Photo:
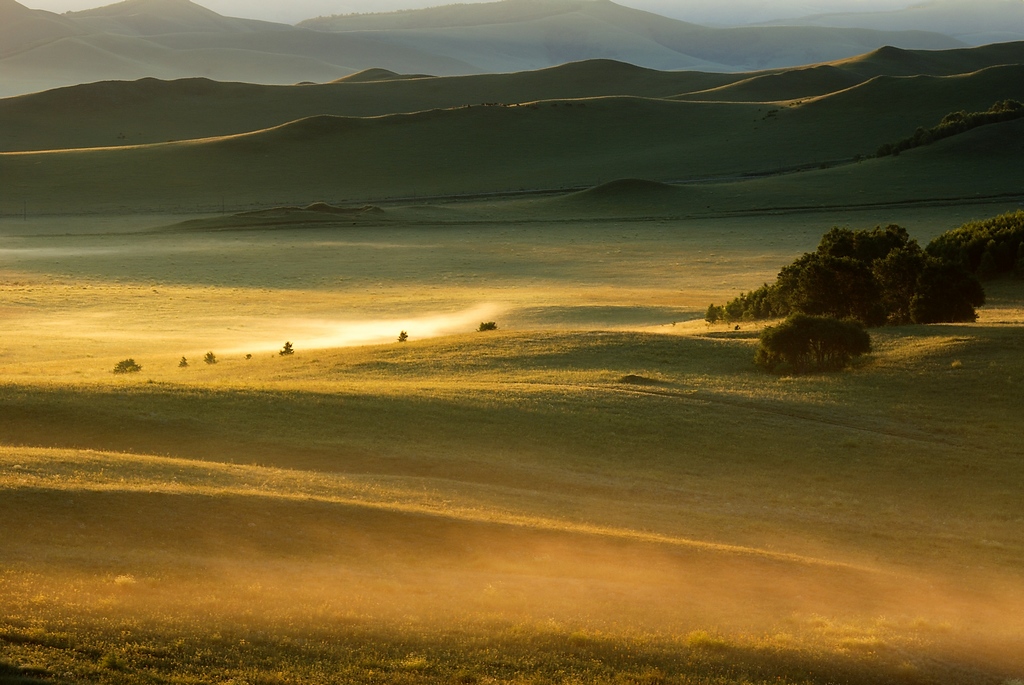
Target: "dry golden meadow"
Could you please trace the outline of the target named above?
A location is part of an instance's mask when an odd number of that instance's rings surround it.
[[[0,678],[15,683],[1011,683],[1023,673],[1024,463],[1019,433],[1024,357],[1024,286],[1012,279],[989,283],[989,303],[976,324],[877,329],[874,353],[846,373],[801,377],[766,375],[751,364],[757,327],[708,327],[700,318],[704,306],[765,282],[837,220],[858,228],[898,220],[923,242],[949,227],[1004,208],[973,206],[698,220],[514,222],[214,232],[166,230],[170,217],[8,219],[3,227],[0,455]],[[114,364],[129,357],[143,367],[140,373],[114,375]],[[485,320],[497,320],[499,331],[476,332]],[[295,355],[277,354],[286,340],[295,343]]]

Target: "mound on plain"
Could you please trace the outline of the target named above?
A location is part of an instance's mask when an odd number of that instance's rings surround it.
[[[216,231],[239,230],[267,230],[310,227],[328,225],[337,226],[373,224],[387,219],[386,212],[378,206],[366,205],[354,207],[342,207],[320,202],[304,207],[278,207],[239,213],[229,216],[192,220],[173,225],[161,230],[172,231]]]
[[[568,212],[582,216],[599,215],[604,217],[627,216],[663,216],[689,209],[694,196],[683,187],[641,179],[619,179],[581,191],[537,202],[535,206],[557,213]]]

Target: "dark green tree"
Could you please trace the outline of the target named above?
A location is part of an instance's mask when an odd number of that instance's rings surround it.
[[[279,356],[288,356],[294,354],[294,351],[292,343],[286,342],[283,347],[279,352]]]
[[[406,343],[409,337],[407,332],[403,330],[400,333],[397,340],[400,343]]]
[[[204,357],[204,362],[209,365],[216,364],[218,361],[215,355],[212,351],[208,351]]]
[[[987,279],[996,275],[999,271],[996,259],[991,248],[987,248],[983,253],[976,272],[979,278],[983,279]]]
[[[113,370],[113,373],[118,374],[139,373],[142,369],[142,367],[136,363],[134,359],[130,358],[121,361],[116,364]]]
[[[914,241],[907,245],[893,250],[883,258],[874,263],[872,270],[880,292],[881,304],[887,315],[887,323],[894,325],[912,323],[911,304],[917,292],[919,280],[924,268],[927,258],[920,246]]]
[[[837,318],[853,318],[867,325],[878,325],[885,322],[885,313],[881,306],[879,289],[868,264],[853,257],[838,257],[827,254],[809,253],[779,273],[776,297],[782,304],[783,313],[794,312]]]
[[[970,322],[978,319],[975,308],[985,303],[985,293],[979,281],[960,264],[931,258],[926,263],[918,281],[917,291],[911,302],[911,321],[918,324],[939,323]]]
[[[870,337],[862,325],[854,321],[842,321],[833,318],[794,314],[781,324],[765,328],[761,334],[759,347],[755,354],[755,364],[772,371],[783,364],[795,373],[836,370],[846,367],[854,357],[870,352],[871,348]]]

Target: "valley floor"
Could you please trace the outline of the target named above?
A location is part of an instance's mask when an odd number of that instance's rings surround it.
[[[904,224],[921,242],[979,213],[975,206],[708,220],[461,225],[209,232],[152,230],[172,219],[40,219],[0,224],[3,338],[0,349],[0,682],[123,683],[1019,683],[1024,676],[1024,451],[1019,438],[1024,376],[1024,285],[1011,279],[988,283],[989,301],[976,324],[876,329],[873,353],[847,372],[786,378],[762,373],[751,364],[758,326],[707,327],[703,309],[765,282],[833,225]],[[114,364],[131,357],[142,370],[115,376]],[[498,331],[475,331],[492,319]]]

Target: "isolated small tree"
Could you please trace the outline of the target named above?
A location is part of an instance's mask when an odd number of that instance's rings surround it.
[[[215,355],[212,351],[208,351],[204,357],[204,362],[209,365],[216,364],[218,361]]]
[[[186,357],[182,356],[178,364],[178,368],[186,368],[190,365],[189,364]]]
[[[397,339],[398,343],[406,343],[409,337],[407,332],[403,330],[404,331],[401,331]]]
[[[705,313],[705,320],[709,325],[713,325],[722,319],[724,313],[722,307],[711,304],[708,307]]]
[[[141,371],[142,367],[136,363],[134,359],[129,358],[121,361],[116,364],[112,373],[119,374],[136,373]]]
[[[771,371],[785,363],[795,373],[814,371],[839,370],[848,365],[853,357],[869,352],[871,348],[870,338],[863,325],[855,321],[842,321],[834,318],[795,314],[779,325],[765,328],[761,334],[759,347],[755,355],[755,364]]]
[[[497,330],[498,327],[495,321],[488,322],[481,322],[478,329],[478,332],[491,331]]]
[[[279,356],[286,356],[294,354],[294,350],[291,342],[286,342],[283,347],[279,352]]]

